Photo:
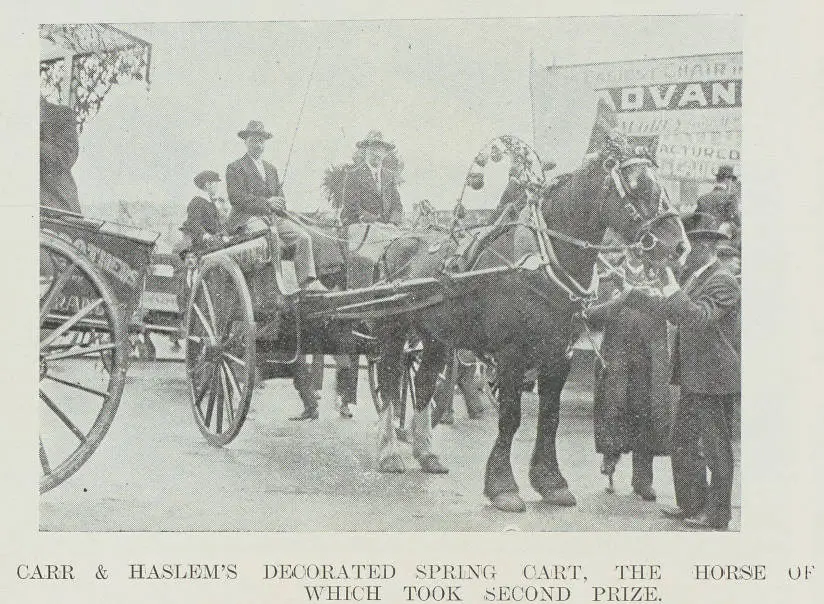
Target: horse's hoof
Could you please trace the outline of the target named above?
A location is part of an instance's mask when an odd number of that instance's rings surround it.
[[[521,513],[525,512],[526,508],[524,501],[517,493],[511,492],[503,492],[491,498],[491,504],[497,509],[506,512]]]
[[[398,454],[392,454],[380,460],[378,470],[382,473],[403,473],[405,470],[405,465],[400,455]]]
[[[417,459],[423,471],[427,473],[438,474],[445,474],[449,472],[448,468],[447,468],[441,464],[438,457],[433,454],[428,454]]]
[[[543,500],[547,503],[560,506],[568,507],[575,506],[577,502],[575,497],[568,488],[564,487],[553,489],[544,489],[541,493]]]

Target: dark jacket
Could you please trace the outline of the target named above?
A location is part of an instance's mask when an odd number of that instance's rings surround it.
[[[738,208],[738,199],[736,195],[723,186],[716,185],[714,189],[698,198],[696,208],[696,212],[700,212],[713,215],[717,218],[720,223],[729,222],[735,225],[740,225],[740,220]]]
[[[78,158],[79,147],[75,116],[72,108],[47,102],[41,96],[40,111],[40,204],[77,213],[81,213],[76,184],[70,170]]]
[[[381,191],[378,190],[377,185],[368,165],[364,162],[347,172],[344,181],[340,219],[344,226],[363,221],[368,222],[376,220],[382,222],[400,225],[403,219],[403,210],[398,189],[395,180],[394,172],[386,168],[381,169]]]
[[[226,171],[226,185],[228,197],[232,208],[227,219],[226,229],[227,233],[234,233],[255,216],[269,216],[271,211],[267,198],[274,196],[284,196],[276,168],[267,162],[263,161],[264,170],[266,175],[265,182],[250,156],[247,154],[228,165]]]
[[[673,382],[680,385],[687,392],[709,395],[723,395],[740,393],[741,384],[740,369],[740,288],[736,279],[716,261],[693,282],[669,297],[665,303],[667,318],[678,327],[673,357]]]
[[[668,454],[672,409],[669,385],[670,369],[667,342],[667,326],[661,301],[645,299],[643,308],[623,295],[590,308],[587,314],[588,323],[594,327],[603,329],[604,334],[600,352],[607,366],[599,366],[596,375],[593,410],[596,451],[600,453],[625,453],[631,451],[646,451],[658,455]]]
[[[223,230],[223,220],[215,204],[207,199],[197,196],[192,199],[187,208],[187,219],[180,228],[181,231],[187,234],[191,237],[193,247],[196,248],[202,245],[204,235],[207,233],[214,236],[220,234]]]

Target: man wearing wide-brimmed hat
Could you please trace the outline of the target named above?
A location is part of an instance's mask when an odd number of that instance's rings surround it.
[[[227,166],[226,175],[227,192],[232,208],[227,221],[227,231],[231,233],[244,229],[257,218],[274,216],[274,225],[283,247],[294,249],[295,272],[301,288],[316,290],[324,289],[317,279],[311,237],[304,228],[285,216],[286,205],[276,167],[262,159],[265,142],[273,136],[266,131],[262,122],[253,120],[237,134],[246,144],[247,154]]]
[[[227,166],[226,173],[227,192],[232,208],[227,220],[227,233],[257,228],[264,218],[273,218],[272,231],[279,238],[282,248],[294,248],[294,263],[296,275],[301,288],[308,290],[325,290],[324,286],[317,280],[312,242],[309,234],[301,225],[289,218],[281,184],[275,167],[262,159],[265,143],[272,136],[260,121],[253,120],[237,134],[246,144],[247,154]],[[318,419],[318,395],[303,357],[294,364],[294,385],[302,400],[304,407],[302,414],[289,418],[296,421]]]
[[[663,283],[664,306],[668,320],[678,328],[673,354],[673,381],[681,387],[681,394],[674,420],[671,448],[671,456],[677,507],[661,509],[666,516],[679,518],[693,528],[726,530],[730,519],[734,463],[731,440],[731,410],[740,394],[740,289],[737,279],[718,261],[717,246],[729,238],[716,217],[705,213],[696,213],[683,220],[692,247],[679,282],[669,267],[664,270]],[[711,472],[711,481],[707,484],[706,467]]]
[[[403,219],[403,210],[397,186],[397,173],[384,164],[388,156],[395,148],[394,144],[384,140],[382,133],[377,130],[371,130],[364,139],[356,143],[359,156],[362,152],[363,160],[358,162],[345,174],[341,196],[342,200],[340,218],[341,223],[345,227],[358,223],[385,223],[399,226]],[[336,355],[337,366],[336,379],[338,397],[340,401],[339,410],[342,417],[351,418],[352,414],[350,407],[356,404],[356,396],[358,377],[358,356]],[[366,285],[349,283],[350,286]]]
[[[375,222],[390,223],[400,225],[403,219],[403,210],[397,186],[397,174],[383,164],[386,158],[395,148],[394,144],[384,140],[382,133],[377,130],[371,130],[364,139],[356,143],[357,148],[364,153],[364,161],[356,165],[348,172],[344,181],[340,219],[344,226],[360,222],[370,223]]]

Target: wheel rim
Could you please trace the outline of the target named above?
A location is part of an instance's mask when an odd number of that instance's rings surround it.
[[[198,428],[211,445],[225,446],[237,436],[247,416],[254,385],[255,347],[255,332],[250,295],[242,273],[232,259],[219,258],[204,263],[195,280],[189,299],[186,318],[186,361],[191,405]]]
[[[126,372],[126,335],[125,322],[110,287],[93,264],[70,245],[47,233],[41,233],[40,304],[40,413],[39,458],[41,466],[40,492],[44,493],[69,478],[90,458],[104,437],[114,417],[121,398]]]

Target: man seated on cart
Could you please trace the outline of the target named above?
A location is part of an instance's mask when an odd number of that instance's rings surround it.
[[[253,230],[259,226],[262,218],[273,218],[272,231],[279,237],[282,248],[294,249],[294,266],[299,285],[303,290],[324,291],[324,287],[317,278],[311,236],[301,225],[289,218],[281,185],[276,168],[262,159],[265,143],[273,135],[266,131],[262,122],[253,120],[238,135],[246,144],[247,152],[244,156],[228,165],[226,171],[226,187],[231,208],[226,227],[228,234]]]
[[[46,206],[80,214],[81,208],[79,203],[77,187],[71,172],[72,167],[78,158],[79,144],[74,111],[69,107],[48,102],[41,94],[40,99],[40,204]]]
[[[308,232],[299,224],[289,218],[281,185],[276,168],[262,159],[265,143],[273,135],[266,131],[262,122],[253,120],[237,134],[246,144],[247,152],[244,156],[228,165],[226,171],[226,188],[231,208],[226,225],[226,232],[230,234],[252,232],[266,225],[265,219],[272,219],[271,230],[280,242],[281,249],[293,249],[295,272],[301,289],[311,291],[322,291],[326,289],[317,278],[312,241]],[[318,395],[303,357],[294,364],[294,384],[304,404],[304,412],[289,419],[298,421],[318,419]]]

